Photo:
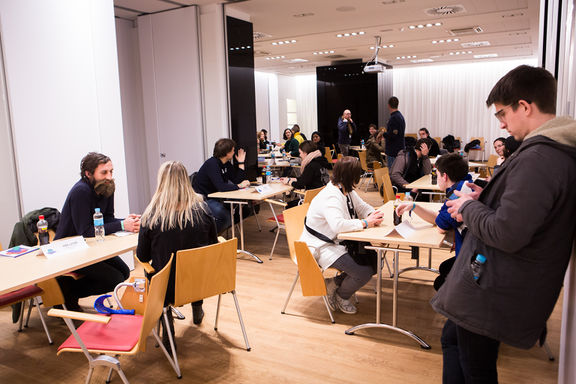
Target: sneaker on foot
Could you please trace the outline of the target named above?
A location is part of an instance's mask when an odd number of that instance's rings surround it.
[[[337,294],[335,293],[338,287],[336,283],[334,278],[327,278],[326,280],[325,278],[325,282],[327,293],[328,305],[332,311],[336,311],[337,308],[335,296]]]
[[[340,309],[343,313],[348,314],[355,314],[357,313],[357,309],[355,305],[348,299],[344,299],[342,298],[337,294],[335,294],[336,304],[339,310]]]

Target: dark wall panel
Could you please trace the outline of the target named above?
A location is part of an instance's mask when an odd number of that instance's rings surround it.
[[[252,23],[230,17],[226,17],[227,33],[228,67],[229,82],[230,116],[232,138],[236,141],[238,148],[243,148],[247,151],[246,167],[250,180],[255,179],[257,170],[256,123],[254,67],[253,34]]]
[[[369,74],[363,73],[364,64],[360,63],[344,64],[321,67],[316,68],[317,79],[318,127],[326,145],[337,144],[337,121],[345,109],[350,109],[352,117],[358,128],[352,139],[352,145],[358,145],[360,139],[368,136],[368,126],[372,123],[379,125],[378,116],[378,74]]]

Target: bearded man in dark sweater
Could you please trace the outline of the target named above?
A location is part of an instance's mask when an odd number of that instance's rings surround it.
[[[59,225],[54,239],[75,236],[94,237],[93,215],[95,208],[100,208],[104,218],[105,233],[110,234],[123,230],[138,233],[140,224],[140,215],[131,214],[125,220],[114,218],[114,196],[115,186],[113,176],[113,166],[110,158],[100,153],[90,152],[81,160],[81,178],[71,189],[64,204]],[[66,308],[70,310],[81,310],[78,304],[78,298],[107,293],[113,290],[117,284],[126,280],[130,275],[129,267],[118,256],[74,271],[83,277],[76,280],[69,277],[61,277],[57,278],[64,295]]]

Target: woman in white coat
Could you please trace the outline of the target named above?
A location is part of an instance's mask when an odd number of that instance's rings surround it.
[[[306,225],[300,240],[306,242],[320,267],[324,270],[330,267],[336,268],[344,273],[326,281],[328,294],[328,300],[332,310],[339,309],[346,314],[355,314],[357,309],[350,299],[352,295],[369,281],[374,273],[373,266],[358,264],[347,251],[345,246],[338,244],[337,235],[341,233],[361,230],[365,228],[376,226],[380,224],[383,214],[364,202],[353,189],[359,182],[362,170],[359,160],[353,157],[345,157],[334,165],[331,181],[325,187],[312,201],[306,217]]]

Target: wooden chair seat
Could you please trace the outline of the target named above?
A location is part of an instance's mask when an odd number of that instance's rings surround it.
[[[139,340],[143,320],[143,316],[137,315],[126,315],[112,314],[108,323],[99,323],[87,321],[82,324],[77,330],[78,334],[89,351],[95,353],[99,351],[110,350],[125,352],[131,351],[137,344]],[[81,352],[81,347],[75,338],[71,335],[58,347],[58,354],[63,350],[71,351],[75,349]],[[100,316],[107,317],[105,315]]]

